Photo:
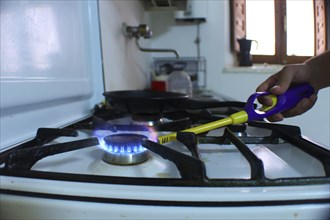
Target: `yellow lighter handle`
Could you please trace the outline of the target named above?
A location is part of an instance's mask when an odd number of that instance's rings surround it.
[[[183,132],[192,132],[196,134],[204,133],[205,132],[222,127],[232,124],[238,124],[247,122],[249,120],[248,115],[246,111],[241,111],[231,115],[227,118],[226,118],[212,122],[198,126],[180,131]],[[161,145],[162,144],[176,140],[176,138],[177,132],[158,137],[158,141]],[[273,108],[277,103],[277,98],[275,95],[269,94],[271,95],[266,95],[272,99],[272,105],[270,106],[264,106],[264,105],[258,110],[265,112]]]
[[[191,128],[180,131],[183,132],[192,132],[196,134],[204,133],[205,132],[222,127],[232,124],[237,124],[246,122],[248,120],[248,116],[246,112],[245,111],[241,111],[230,115],[230,117],[219,120],[205,124]],[[176,138],[177,132],[158,137],[158,142],[161,144],[176,140]]]

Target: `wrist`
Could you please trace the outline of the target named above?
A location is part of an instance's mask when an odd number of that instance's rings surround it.
[[[330,67],[329,63],[330,57],[330,51],[328,51],[318,56],[312,58],[305,61],[303,65],[306,67],[307,74],[309,75],[309,80],[312,85],[316,91],[325,87],[330,86]]]

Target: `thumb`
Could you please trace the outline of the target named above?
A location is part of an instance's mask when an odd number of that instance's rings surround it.
[[[277,75],[277,81],[275,85],[270,89],[270,92],[275,95],[280,95],[287,91],[290,86],[290,85],[292,82],[294,75],[289,72],[284,72],[282,69]]]

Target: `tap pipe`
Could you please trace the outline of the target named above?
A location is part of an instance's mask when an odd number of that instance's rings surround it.
[[[139,42],[139,38],[136,38],[136,44],[138,47],[140,51],[147,52],[159,52],[170,53],[174,53],[177,59],[178,57],[179,59],[179,55],[177,51],[173,49],[158,49],[144,48],[140,46]]]
[[[147,39],[151,38],[152,34],[152,32],[149,27],[145,24],[141,24],[138,26],[129,26],[124,22],[122,25],[122,32],[125,37],[129,37],[130,38],[134,37],[136,41],[136,44],[140,51],[147,52],[159,52],[174,53],[177,59],[178,57],[179,59],[179,55],[177,51],[173,49],[158,49],[144,48],[140,46],[139,41],[140,37]]]

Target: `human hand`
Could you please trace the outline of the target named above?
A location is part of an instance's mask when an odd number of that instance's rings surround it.
[[[289,65],[285,66],[282,70],[268,78],[268,79],[261,84],[259,86],[256,90],[258,92],[263,92],[267,91],[275,95],[280,95],[287,91],[291,84],[292,85],[304,83],[310,83],[314,88],[317,87],[313,81],[311,77],[311,72],[306,64],[296,64],[294,65]],[[299,115],[304,113],[313,107],[317,99],[317,90],[310,98],[305,98],[300,101],[295,107],[284,112],[276,114],[267,118],[270,121],[280,121],[287,117],[291,117]],[[262,104],[268,106],[272,105],[272,100],[266,96],[262,96],[257,100]]]

